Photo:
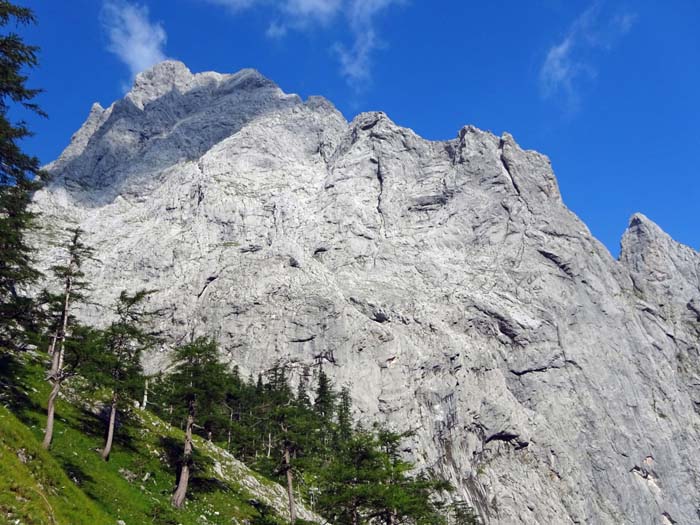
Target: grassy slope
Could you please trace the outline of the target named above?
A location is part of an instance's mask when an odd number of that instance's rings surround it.
[[[110,461],[103,462],[98,452],[103,443],[105,421],[79,405],[78,399],[67,387],[68,396],[74,403],[61,399],[58,404],[53,446],[49,455],[40,445],[45,418],[43,406],[49,390],[44,377],[44,365],[42,356],[29,357],[22,367],[6,356],[0,355],[0,402],[10,408],[0,407],[0,520],[19,519],[22,524],[114,524],[121,519],[128,525],[153,523],[157,524],[250,523],[268,524],[283,523],[267,506],[284,509],[283,491],[281,487],[253,473],[220,449],[199,440],[194,444],[200,456],[195,458],[198,468],[190,484],[190,494],[186,507],[178,512],[168,502],[175,483],[176,464],[175,459],[183,435],[148,412],[135,411],[131,421],[120,426]],[[23,464],[20,455],[29,459]]]
[[[4,407],[0,407],[0,520],[5,519],[10,523],[18,519],[24,524],[73,523],[89,523],[98,524],[114,522],[71,481],[59,464],[50,454],[43,450],[39,442],[28,428]]]

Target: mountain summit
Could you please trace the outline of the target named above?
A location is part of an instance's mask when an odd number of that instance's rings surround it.
[[[229,361],[254,374],[282,363],[293,378],[322,367],[338,384],[350,387],[363,422],[381,420],[398,430],[416,431],[406,451],[421,465],[449,479],[489,523],[696,523],[700,515],[700,362],[700,254],[677,243],[641,214],[632,218],[617,262],[563,203],[547,156],[521,149],[508,133],[500,137],[468,125],[445,142],[428,141],[395,124],[383,113],[362,113],[349,123],[327,100],[289,95],[255,71],[192,74],[182,63],[167,61],[138,76],[131,92],[105,110],[96,104],[60,158],[48,166],[54,181],[34,197],[49,235],[64,226],[79,225],[99,257],[86,268],[98,303],[80,314],[95,323],[109,315],[106,307],[122,289],[157,289],[152,303],[166,312],[159,327],[169,343],[200,335],[215,336]],[[168,365],[168,346],[148,357],[150,371]],[[42,264],[51,265],[58,252],[42,239]]]

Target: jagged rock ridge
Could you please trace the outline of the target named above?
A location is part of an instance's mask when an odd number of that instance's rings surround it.
[[[216,335],[225,357],[254,373],[282,361],[294,372],[323,365],[339,385],[350,385],[362,418],[380,418],[397,428],[417,431],[409,451],[421,466],[448,477],[490,523],[696,523],[700,518],[700,461],[694,452],[700,444],[700,254],[673,241],[648,219],[635,214],[623,239],[620,261],[615,260],[562,201],[547,157],[520,148],[508,133],[501,137],[467,126],[452,141],[429,142],[380,113],[363,113],[349,123],[326,99],[289,96],[255,71],[192,74],[179,62],[165,62],[138,76],[133,90],[106,110],[96,105],[61,157],[49,166],[55,181],[34,199],[47,225],[80,224],[100,258],[87,271],[95,283],[94,297],[104,306],[123,288],[158,288],[152,301],[167,312],[161,327],[172,343],[200,334]],[[151,370],[168,365],[166,349],[148,357]],[[81,314],[94,322],[104,318],[104,309],[95,305]],[[58,249],[45,248],[41,259],[47,264],[58,256]]]

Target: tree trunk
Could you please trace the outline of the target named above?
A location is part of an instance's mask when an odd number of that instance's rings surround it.
[[[191,457],[192,455],[192,430],[194,423],[194,404],[190,401],[189,413],[187,419],[185,437],[183,459],[178,486],[172,497],[171,503],[176,508],[181,508],[185,500],[189,479]]]
[[[54,427],[55,409],[55,403],[61,387],[64,356],[64,343],[68,320],[68,314],[72,284],[72,280],[69,276],[66,281],[64,302],[61,315],[61,324],[59,330],[53,337],[49,352],[52,357],[52,362],[50,371],[48,376],[48,380],[52,387],[47,403],[47,420],[44,438],[42,445],[44,449],[49,449],[51,445]],[[56,350],[57,342],[60,347]]]
[[[51,344],[48,351],[49,355],[53,356],[58,342],[64,340],[67,327],[69,306],[72,287],[72,277],[67,277],[64,290],[64,301],[61,313],[60,326],[52,338]]]
[[[142,402],[140,408],[141,410],[145,410],[147,406],[148,400],[148,394],[149,382],[148,378],[145,379],[144,388],[144,392]]]
[[[230,408],[230,413],[228,430],[227,441],[227,449],[230,453],[231,447],[231,443],[232,435],[231,437],[232,430],[233,410],[234,409]]]
[[[296,521],[296,511],[294,498],[293,491],[293,475],[290,462],[290,455],[289,448],[285,446],[284,456],[286,472],[287,486],[288,499],[289,503],[290,519],[290,524],[293,525]]]
[[[55,404],[60,388],[60,380],[52,380],[52,389],[48,398],[47,415],[47,420],[44,438],[42,444],[43,448],[48,450],[51,445],[54,426]]]
[[[103,460],[108,461],[112,446],[114,434],[116,417],[117,407],[117,395],[115,391],[112,397],[110,413],[107,436],[104,448],[103,447],[102,456]]]
[[[59,335],[58,331],[57,331],[53,334],[52,339],[48,351],[49,356],[53,356],[55,351],[56,346]]]

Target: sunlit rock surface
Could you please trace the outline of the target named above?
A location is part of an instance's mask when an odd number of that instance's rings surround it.
[[[105,322],[107,307],[121,290],[156,289],[151,305],[165,311],[159,327],[170,344],[208,333],[220,342],[223,358],[254,374],[282,362],[298,377],[304,368],[324,367],[338,385],[352,388],[359,418],[383,420],[396,429],[417,431],[407,451],[419,464],[450,479],[489,523],[603,523],[607,524],[698,523],[700,504],[700,254],[675,242],[643,215],[634,215],[623,239],[619,263],[562,202],[548,158],[520,148],[510,135],[497,136],[469,126],[445,143],[425,140],[380,113],[361,113],[350,123],[325,99],[290,96],[255,71],[191,74],[183,64],[168,61],[138,76],[131,92],[105,110],[97,104],[62,156],[49,166],[55,180],[34,199],[47,227],[40,240],[45,267],[61,255],[55,245],[64,226],[80,225],[100,259],[88,266],[95,303],[80,314],[89,321]],[[149,371],[168,366],[168,346],[148,357]]]

